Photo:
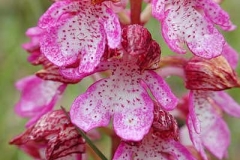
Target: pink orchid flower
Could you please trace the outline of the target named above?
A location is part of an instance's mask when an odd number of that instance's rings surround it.
[[[60,82],[58,82],[50,81],[41,79],[34,75],[33,76],[29,76],[24,78],[20,80],[16,83],[16,86],[19,91],[21,91],[21,98],[17,104],[16,103],[15,109],[16,113],[21,116],[31,118],[31,120],[27,123],[27,127],[33,124],[43,115],[47,112],[53,109],[54,106],[64,91],[67,85]]]
[[[152,128],[148,134],[139,142],[128,142],[122,141],[119,146],[114,156],[113,160],[160,160],[158,159],[164,160],[168,160],[172,159],[177,160],[194,160],[193,156],[190,153],[185,147],[178,142],[178,132],[177,127],[178,129],[177,123],[173,116],[165,111],[161,110],[156,111],[155,109],[154,119],[153,123]]]
[[[206,154],[203,148],[206,148],[214,155],[218,158],[221,159],[227,155],[227,149],[230,143],[230,133],[226,123],[223,119],[221,115],[222,110],[231,115],[236,117],[240,117],[240,105],[235,102],[226,92],[222,91],[223,90],[234,87],[239,85],[239,81],[235,73],[225,58],[221,56],[210,60],[208,60],[198,57],[195,57],[186,62],[184,59],[182,65],[168,67],[164,68],[159,72],[165,76],[174,75],[182,76],[186,83],[186,88],[191,90],[187,100],[186,98],[184,104],[189,106],[189,110],[187,111],[183,108],[177,108],[183,111],[182,112],[181,116],[188,114],[187,119],[187,123],[189,131],[189,134],[195,148],[200,154],[204,160],[208,159]],[[229,54],[236,53],[230,50]],[[235,61],[232,66],[236,65]]]
[[[235,27],[231,22],[228,14],[220,8],[220,6],[215,2],[211,0],[152,0],[152,6],[153,10],[152,12],[154,17],[161,21],[161,25],[163,37],[167,43],[170,48],[175,52],[180,53],[187,53],[183,46],[185,42],[192,53],[201,57],[210,59],[211,58],[219,56],[222,52],[225,42],[223,37],[214,25],[219,25],[222,29],[227,30],[233,30]]]
[[[151,54],[143,52],[139,47],[136,51],[133,47],[130,53],[128,49],[128,45],[124,45],[125,49],[119,49],[117,55],[121,55],[121,57],[113,58],[103,62],[95,69],[100,70],[105,70],[107,69],[111,71],[111,75],[107,78],[102,79],[96,82],[88,88],[86,92],[76,98],[71,108],[70,113],[72,122],[85,131],[87,131],[93,128],[108,125],[111,118],[113,118],[113,126],[116,133],[119,136],[123,139],[136,141],[142,139],[144,135],[148,133],[153,119],[153,103],[148,91],[149,90],[160,105],[166,110],[173,110],[177,103],[177,100],[164,80],[153,71],[147,70],[141,72],[141,57],[145,54]],[[128,42],[131,43],[131,39],[136,40],[138,35],[131,31],[132,36],[130,36]],[[143,28],[140,26],[136,25],[129,27]],[[160,49],[158,45],[157,53],[160,54]],[[152,48],[147,50],[151,52]],[[152,47],[156,47],[154,44]],[[158,56],[153,58],[159,58]]]
[[[40,42],[40,47],[43,54],[53,63],[58,66],[66,66],[70,65],[74,63],[79,59],[82,61],[79,64],[79,72],[89,72],[93,71],[98,64],[104,52],[104,49],[106,44],[111,48],[115,48],[119,45],[121,38],[121,30],[119,22],[116,14],[115,14],[110,7],[109,9],[104,3],[92,5],[90,0],[66,0],[62,1],[58,1],[52,4],[52,5],[42,16],[39,21],[38,26],[46,32]]]

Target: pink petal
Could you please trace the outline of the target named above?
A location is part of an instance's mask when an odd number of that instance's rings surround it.
[[[102,21],[106,35],[109,47],[112,48],[117,48],[118,46],[121,41],[121,29],[118,17],[117,15],[113,13],[113,11],[107,8],[106,7],[106,12],[104,16],[107,17],[102,20]]]
[[[196,55],[205,58],[212,58],[217,56],[221,54],[223,46],[225,42],[223,36],[219,32],[214,26],[214,24],[210,21],[208,17],[200,13],[201,8],[199,9],[196,8],[196,3],[198,2],[193,1],[189,1],[189,3],[185,3],[185,1],[180,0],[172,2],[167,2],[159,1],[157,7],[153,6],[154,10],[154,16],[160,20],[162,25],[162,33],[165,40],[169,46],[172,50],[178,53],[186,53],[186,50],[184,48],[184,43],[186,43],[190,50]],[[165,3],[165,9],[163,14],[163,8]],[[162,7],[158,8],[160,4],[161,5],[164,5]]]
[[[238,66],[239,55],[236,51],[236,50],[233,49],[230,45],[226,43],[224,46],[222,53],[222,55],[226,58],[228,62],[234,70],[235,68],[236,70],[237,64]]]
[[[206,15],[206,16],[210,18],[212,22],[220,26],[223,30],[230,31],[235,29],[236,27],[237,26],[233,25],[228,14],[228,13],[221,9],[221,7],[217,3],[212,0],[197,0],[197,6],[201,6],[201,7]]]
[[[203,144],[206,148],[218,158],[221,159],[224,157],[227,152],[227,149],[230,144],[230,132],[226,123],[220,118],[219,118],[214,122],[216,123],[212,125],[210,129],[206,130],[202,135],[201,133]]]
[[[222,119],[217,113],[209,99],[210,98],[212,97],[212,92],[200,91],[192,91],[193,96],[194,110],[197,117],[200,122],[201,126],[201,131],[198,135],[195,130],[193,126],[194,125],[191,116],[189,116],[188,120],[188,124],[190,135],[190,137],[194,145],[199,152],[200,152],[204,159],[207,159],[203,147],[204,146],[209,149],[209,151],[217,157],[221,159],[223,158],[227,151],[227,147],[229,146],[230,140],[230,136],[229,131],[225,123]]]
[[[23,44],[22,47],[29,52],[32,52],[39,49],[39,42],[40,38],[43,34],[44,33],[42,29],[38,27],[31,27],[33,28],[29,28],[26,32],[26,35],[30,38],[30,42]]]
[[[60,97],[60,96],[65,89],[66,85],[59,82],[47,81],[41,79],[35,76],[30,76],[20,80],[16,83],[16,87],[21,91],[21,97],[20,101],[16,104],[15,109],[15,110],[20,116],[27,117],[32,117],[31,123],[35,122],[42,115],[51,110],[54,106],[56,102]]]
[[[193,144],[196,149],[201,155],[203,159],[204,160],[208,160],[207,156],[204,150],[204,147],[202,143],[201,134],[196,133],[195,129],[193,125],[193,121],[192,121],[191,117],[188,117],[187,124],[189,131],[190,138]]]
[[[153,95],[156,99],[161,105],[165,110],[173,110],[176,106],[178,102],[178,100],[175,95],[171,92],[171,90],[165,81],[158,75],[155,72],[151,71],[147,71],[143,73],[144,79],[144,84],[145,82],[152,93]]]
[[[74,80],[82,79],[88,76],[97,72],[101,72],[104,71],[109,70],[108,64],[110,64],[110,62],[105,62],[105,61],[101,63],[94,69],[94,71],[87,73],[83,73],[79,71],[79,67],[64,67],[60,68],[60,72],[62,76],[69,79]]]
[[[129,102],[129,106],[128,106],[123,103],[119,105],[125,105],[126,107],[118,112],[114,114],[113,125],[114,123],[114,129],[117,135],[118,135],[124,139],[135,141],[138,141],[142,139],[144,135],[148,133],[153,120],[153,114],[152,108],[153,110],[153,105],[152,101],[149,96],[145,93],[143,93],[140,95],[132,99],[128,98]],[[130,97],[132,95],[125,95]],[[120,107],[124,107],[122,106],[117,106]]]
[[[215,93],[213,97],[211,97],[215,100],[213,101],[226,112],[231,115],[236,117],[240,117],[240,106],[230,95],[223,91],[218,91],[220,92],[213,92]]]
[[[152,0],[152,15],[158,19],[160,20],[164,19],[165,15],[165,4],[171,3],[171,1],[169,0]]]
[[[177,160],[194,160],[193,156],[189,153],[187,149],[178,142],[174,140],[168,139],[163,139],[156,137],[154,137],[149,134],[148,134],[139,145],[129,145],[128,143],[122,142],[121,143],[118,148],[114,155],[114,156],[113,160],[127,160],[131,159],[146,160],[168,160],[170,159],[170,155],[174,157],[171,157]]]
[[[115,48],[120,42],[121,29],[116,15],[108,8],[104,4],[100,5],[91,5],[90,1],[70,1],[59,1],[53,4],[45,14],[41,18],[39,22],[39,26],[46,29],[47,32],[40,43],[42,51],[49,60],[53,63],[59,66],[65,66],[69,65],[73,63],[80,57],[81,61],[79,68],[80,72],[91,72],[99,63],[105,48],[106,38],[110,47]]]
[[[77,97],[73,103],[71,107],[70,114],[72,123],[76,124],[77,126],[87,132],[93,128],[101,126],[107,126],[110,120],[110,114],[109,107],[111,107],[106,105],[104,101],[108,100],[106,99],[101,99],[102,95],[99,89],[104,88],[101,86],[107,86],[105,85],[106,81],[102,80],[95,83],[89,87],[85,93]]]
[[[196,133],[200,133],[201,131],[201,126],[199,125],[201,125],[199,120],[195,112],[194,98],[193,94],[194,96],[194,92],[192,91],[190,91],[189,96],[189,119],[193,120],[192,121],[192,125],[193,125],[196,132]],[[203,105],[204,108],[204,104],[200,104]]]
[[[119,1],[114,2],[110,1],[105,1],[104,3],[116,13],[118,13],[124,10],[126,7],[128,3],[128,0],[121,0]]]

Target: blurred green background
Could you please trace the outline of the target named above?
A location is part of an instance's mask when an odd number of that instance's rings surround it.
[[[7,145],[10,139],[24,130],[24,123],[27,121],[14,114],[14,106],[19,97],[19,92],[14,89],[14,84],[18,79],[34,73],[39,67],[33,67],[26,61],[28,54],[21,48],[21,44],[28,41],[27,37],[25,37],[25,32],[27,28],[35,26],[39,17],[47,8],[51,2],[47,0],[0,0],[0,106],[1,110],[0,115],[0,160],[26,160],[31,159],[21,152],[14,146]],[[231,144],[229,150],[229,160],[238,160],[240,156],[240,119],[225,116],[230,128],[232,136]],[[240,0],[229,0],[223,2],[222,7],[229,13],[234,24],[240,27],[240,18],[239,14]],[[82,82],[78,87],[73,86],[69,86],[66,93],[64,95],[64,100],[60,102],[63,106],[69,106],[76,96],[86,88],[87,81]],[[240,30],[238,27],[235,31],[229,32],[224,32],[227,42],[240,53]],[[170,53],[170,51],[162,40],[157,28],[159,26],[157,22],[152,20],[147,26],[153,34],[154,39],[156,39],[160,42],[162,49],[162,53]],[[240,89],[230,90],[230,94],[240,103]],[[178,87],[178,82],[177,82],[171,86]],[[237,71],[240,76],[240,66]]]

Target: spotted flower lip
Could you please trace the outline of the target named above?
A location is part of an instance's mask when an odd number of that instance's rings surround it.
[[[119,45],[121,38],[121,30],[119,22],[116,14],[109,8],[103,3],[96,5],[91,4],[90,0],[79,1],[73,0],[65,0],[63,1],[58,1],[52,4],[52,5],[42,16],[39,21],[38,26],[46,31],[45,35],[43,37],[40,42],[40,47],[43,54],[53,63],[58,66],[67,66],[74,63],[77,59],[81,58],[81,63],[79,63],[79,72],[91,72],[99,63],[101,58],[104,51],[105,44],[108,44],[110,48],[115,48]]]
[[[21,98],[15,107],[15,110],[17,114],[23,117],[28,117],[32,119],[27,123],[27,126],[30,126],[36,122],[42,115],[51,110],[52,110],[57,101],[66,88],[66,84],[64,84],[60,82],[46,81],[41,79],[34,75],[33,76],[29,76],[24,78],[20,80],[16,83],[16,86],[19,91],[21,91]]]
[[[170,110],[176,106],[177,100],[175,96],[171,93],[170,89],[161,77],[157,76],[157,74],[152,71],[146,71],[141,74],[139,74],[137,65],[133,65],[127,61],[118,60],[107,64],[112,71],[112,75],[108,78],[98,81],[88,88],[86,92],[76,98],[71,108],[70,113],[72,122],[82,129],[86,131],[96,127],[108,125],[111,117],[113,117],[113,124],[116,134],[122,138],[128,140],[132,140],[136,141],[141,140],[148,131],[151,125],[153,118],[153,102],[146,90],[148,87],[158,101],[165,109]]]
[[[28,128],[25,132],[11,140],[10,144],[19,146],[21,148],[36,159],[45,159],[52,160],[60,158],[65,159],[66,157],[66,160],[72,157],[72,158],[76,159],[81,160],[81,154],[85,152],[85,142],[82,138],[78,133],[75,127],[69,120],[65,113],[61,110],[56,110],[47,113],[38,120],[36,124]]]
[[[222,29],[227,30],[231,30],[235,28],[235,27],[231,22],[229,17],[227,13],[220,8],[218,4],[217,4],[211,0],[193,0],[189,1],[179,0],[170,1],[160,0],[152,0],[152,6],[153,10],[152,12],[154,17],[161,21],[163,37],[168,45],[174,52],[181,53],[187,53],[183,46],[185,42],[192,53],[201,57],[210,59],[211,58],[219,56],[222,52],[225,41],[223,37],[220,33],[214,26],[214,24],[219,25]]]
[[[135,159],[146,160],[159,159],[166,160],[170,159],[183,160],[194,160],[193,156],[191,155],[185,147],[178,142],[178,131],[176,131],[177,127],[177,123],[173,116],[171,115],[167,112],[160,109],[155,105],[154,115],[154,119],[151,130],[149,132],[141,141],[136,144],[137,143],[131,143],[123,141],[121,142],[114,155],[114,156],[113,160],[124,160]]]

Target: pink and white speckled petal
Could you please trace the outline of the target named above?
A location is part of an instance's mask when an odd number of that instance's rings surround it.
[[[199,119],[198,119],[196,114],[195,111],[194,98],[193,93],[194,95],[193,91],[190,91],[189,94],[189,98],[188,96],[189,102],[189,113],[188,118],[192,120],[192,124],[196,132],[196,133],[200,133],[201,132],[201,128]]]
[[[121,109],[122,111],[119,110],[119,112],[115,112],[113,121],[114,129],[117,135],[124,139],[135,141],[138,141],[142,139],[144,135],[148,133],[152,123],[153,119],[153,103],[151,99],[146,93],[142,93],[139,97],[130,102],[131,98],[128,98],[129,102],[128,107],[126,103],[121,105],[123,106],[125,105],[125,107]]]
[[[166,19],[165,17],[161,23],[162,33],[163,37],[170,49],[177,53],[182,54],[186,53],[186,49],[184,49],[184,43],[185,43],[183,38],[175,33],[170,33],[171,31],[170,27],[169,29],[169,24],[167,24]],[[167,16],[170,13],[166,13]]]
[[[191,117],[188,117],[187,122],[188,129],[189,131],[189,135],[192,142],[197,151],[199,152],[203,159],[204,160],[208,160],[206,153],[205,153],[201,138],[201,135],[197,133],[196,133],[195,129],[193,125],[193,121],[192,121]]]
[[[109,47],[112,48],[117,48],[121,41],[121,29],[119,20],[117,16],[111,9],[107,8],[106,7],[106,11],[105,18],[103,20],[104,28],[106,35]]]
[[[236,70],[236,68],[238,64],[239,58],[239,54],[235,51],[237,50],[235,50],[228,44],[226,42],[223,48],[222,55],[226,58],[228,62],[234,70],[235,68]]]
[[[144,80],[144,84],[145,82],[148,88],[149,88],[153,95],[156,99],[161,105],[165,110],[173,110],[176,106],[178,101],[177,97],[173,94],[169,86],[168,85],[159,75],[152,71],[148,71],[143,73]]]
[[[108,64],[110,63],[108,62],[103,62],[99,64],[94,70],[95,71],[84,73],[83,73],[79,71],[79,67],[63,67],[59,69],[60,74],[64,77],[72,80],[80,80],[86,77],[95,73],[105,71],[109,69]]]
[[[200,123],[201,127],[201,132],[207,129],[208,129],[208,127],[213,125],[218,117],[217,112],[212,105],[212,104],[209,100],[210,96],[211,98],[213,94],[213,92],[207,91],[192,91],[193,97],[193,104],[195,113]]]
[[[240,117],[240,106],[230,95],[223,91],[218,91],[220,92],[214,92],[214,96],[212,97],[214,100],[214,102],[226,112],[230,115],[237,117]]]
[[[128,0],[121,0],[119,1],[114,2],[110,1],[104,1],[104,3],[116,13],[118,13],[122,11],[124,11],[124,10],[126,7],[128,3]]]
[[[168,13],[166,18],[162,24],[163,32],[163,36],[170,47],[175,51],[181,53],[185,53],[183,46],[184,41],[191,51],[196,55],[205,58],[212,58],[217,56],[221,54],[224,43],[225,42],[223,37],[207,17],[203,17],[195,8],[189,6],[177,5],[173,5],[172,8]]]
[[[220,55],[221,55],[224,43],[225,43],[224,37],[213,27],[212,26],[208,26],[209,28],[209,30],[214,30],[210,33],[207,33],[202,36],[198,35],[197,35],[195,40],[192,41],[188,39],[186,41],[189,48],[194,54],[200,57],[206,58],[208,59],[216,57]]]
[[[189,115],[188,120],[188,125],[191,139],[194,145],[204,158],[206,157],[205,153],[204,153],[202,145],[209,149],[215,156],[221,159],[226,153],[230,142],[230,138],[229,131],[225,123],[222,119],[217,113],[215,109],[212,105],[213,101],[209,100],[213,95],[213,92],[199,91],[192,91],[193,97],[194,109],[198,119],[200,121],[201,127],[201,131],[198,135],[195,130],[193,126],[193,121]]]
[[[166,0],[152,0],[151,5],[152,3],[152,15],[158,19],[160,19],[160,20],[164,18],[165,16],[165,6]]]
[[[113,160],[130,160],[128,159],[135,160],[166,160],[170,159],[170,157],[175,159],[178,160],[194,160],[193,156],[191,155],[187,149],[178,142],[174,140],[170,139],[162,139],[158,137],[152,137],[149,133],[143,140],[139,146],[132,146],[127,143],[121,142],[121,143],[115,153]]]
[[[65,66],[69,65],[73,63],[78,59],[80,53],[81,64],[80,62],[79,70],[82,72],[88,72],[92,71],[94,67],[98,64],[102,55],[104,51],[105,43],[105,36],[102,30],[101,26],[96,19],[91,20],[83,18],[86,16],[83,14],[79,14],[76,16],[72,16],[65,19],[61,19],[56,26],[54,26],[49,29],[49,33],[45,34],[43,41],[40,42],[41,50],[50,61],[55,64],[59,66]],[[91,26],[90,28],[86,28],[87,25]]]
[[[228,13],[221,9],[221,7],[217,3],[212,0],[197,0],[197,6],[201,7],[206,15],[206,16],[210,18],[212,22],[220,26],[223,30],[230,31],[235,29],[236,27],[237,26],[233,25],[228,14]]]
[[[53,26],[50,28],[48,28],[48,32],[46,32],[40,42],[40,47],[41,51],[48,59],[50,61],[56,65],[59,66],[65,66],[69,65],[73,63],[78,59],[78,55],[81,49],[80,41],[77,37],[76,33],[76,29],[79,27],[78,24],[73,24],[74,19],[78,18],[75,15],[74,17],[70,17],[63,19],[65,20],[58,21],[57,25]]]
[[[110,120],[111,115],[109,110],[110,106],[106,103],[105,104],[106,99],[101,99],[101,93],[98,92],[98,88],[106,83],[104,80],[102,80],[95,83],[89,87],[85,93],[77,97],[73,103],[71,107],[70,113],[71,121],[81,129],[87,132],[88,131],[96,127],[105,126],[107,126]]]
[[[192,121],[189,118],[188,121],[188,126],[190,134],[191,139],[195,147],[200,153],[204,160],[206,160],[208,159],[204,150],[203,146],[204,146],[213,154],[218,158],[221,159],[226,155],[227,151],[227,147],[229,146],[230,142],[230,133],[228,128],[226,124],[221,118],[217,118],[217,119],[207,130],[203,130],[200,134],[196,133],[193,127]]]
[[[47,81],[41,79],[35,76],[30,76],[20,80],[16,83],[16,87],[21,91],[21,97],[20,101],[16,104],[15,109],[15,110],[20,116],[33,118],[29,123],[29,125],[36,121],[42,115],[51,110],[54,106],[56,102],[60,97],[60,96],[65,89],[66,85],[59,82]]]
[[[201,134],[203,145],[213,154],[219,159],[221,159],[226,155],[228,146],[229,146],[230,142],[230,132],[227,125],[223,120],[222,118],[218,118],[212,126],[207,130]]]
[[[81,10],[83,10],[86,5],[86,1],[87,0],[79,2],[83,5],[79,5],[79,3],[75,1],[75,2],[71,0],[66,0],[62,1],[59,1],[52,4],[45,13],[41,16],[39,20],[38,25],[41,28],[47,28],[53,26],[54,26],[58,23],[59,19],[63,17],[63,16],[70,15],[74,15]]]

